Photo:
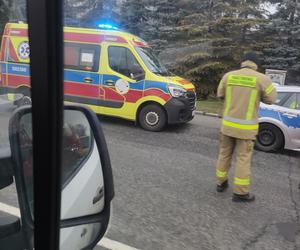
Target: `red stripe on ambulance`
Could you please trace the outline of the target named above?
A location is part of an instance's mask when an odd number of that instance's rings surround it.
[[[118,36],[108,35],[92,34],[78,33],[64,32],[64,40],[70,41],[85,42],[96,43],[100,43],[104,41],[107,41],[121,43],[127,43],[126,40],[121,37]]]
[[[107,100],[111,100],[124,102],[125,100],[125,98],[120,94],[113,89],[112,89],[108,87],[103,88],[105,89],[105,99]]]
[[[143,97],[143,92],[138,90],[131,90],[126,94],[125,95],[126,101],[132,103],[136,103],[139,99]]]
[[[144,91],[144,96],[158,96],[164,100],[167,101],[171,98],[170,95],[158,89],[149,89]]]
[[[5,29],[5,34],[3,35],[15,36],[26,37],[28,36],[28,32],[27,29],[23,29],[13,28],[14,29],[7,28],[9,29]]]
[[[100,96],[100,89],[98,85],[85,84],[81,84],[65,81],[64,84],[64,93],[67,94],[81,96],[95,98],[99,98]]]
[[[22,87],[20,86],[25,85],[29,87],[30,85],[30,77],[28,76],[24,76],[12,75],[8,74],[7,77],[7,82],[8,82],[10,87]],[[4,76],[5,78],[5,75]]]
[[[9,59],[13,61],[14,62],[19,62],[19,59],[16,52],[14,47],[12,41],[9,41]]]

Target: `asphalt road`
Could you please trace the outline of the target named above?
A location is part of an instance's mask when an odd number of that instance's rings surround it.
[[[133,123],[117,119],[100,117],[102,122],[109,148],[114,172],[115,188],[116,195],[113,201],[113,211],[110,225],[106,236],[111,239],[139,249],[151,250],[214,249],[231,250],[270,249],[275,250],[300,249],[299,220],[300,193],[298,187],[300,180],[300,167],[299,154],[287,151],[276,154],[268,154],[256,151],[254,155],[252,172],[253,174],[251,191],[256,194],[257,200],[250,204],[236,204],[231,201],[231,187],[226,193],[218,194],[215,190],[215,163],[218,152],[218,144],[220,119],[202,116],[198,116],[191,122],[182,126],[169,127],[164,132],[156,133],[147,132],[137,127]],[[14,187],[10,187],[0,192],[0,201],[17,207]]]

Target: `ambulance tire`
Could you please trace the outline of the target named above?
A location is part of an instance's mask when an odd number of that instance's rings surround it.
[[[140,126],[144,129],[149,131],[158,132],[162,130],[166,126],[167,122],[167,117],[165,112],[161,106],[153,104],[148,104],[141,109],[138,117]]]
[[[283,148],[284,144],[284,138],[283,134],[280,129],[276,126],[271,124],[266,123],[262,123],[259,127],[259,131],[257,136],[256,145],[255,145],[257,149],[266,152],[275,152]]]

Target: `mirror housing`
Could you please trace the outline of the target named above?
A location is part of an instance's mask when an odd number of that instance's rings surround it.
[[[6,238],[19,232],[20,232],[21,228],[20,218],[10,215],[6,214],[4,215],[6,216],[0,215],[0,240],[4,238]]]
[[[1,176],[0,179],[0,189],[3,189],[9,186],[13,183],[13,176]]]
[[[78,112],[87,122],[93,138],[93,146],[94,150],[87,157],[95,157],[98,153],[98,159],[99,165],[102,169],[102,173],[104,189],[95,190],[95,200],[91,199],[90,206],[99,205],[99,199],[104,199],[102,211],[90,214],[82,214],[75,218],[73,217],[65,219],[62,218],[60,224],[60,233],[65,232],[69,235],[73,233],[68,239],[69,241],[73,236],[75,240],[79,241],[82,237],[86,239],[83,244],[87,244],[81,249],[92,249],[105,234],[109,222],[110,214],[110,203],[114,196],[114,189],[113,178],[109,154],[105,139],[99,120],[95,113],[88,108],[82,106],[68,105],[64,107],[65,117],[67,113]],[[27,136],[24,129],[24,118],[31,116],[31,106],[23,106],[16,110],[10,120],[9,127],[9,134],[12,159],[13,158],[15,178],[20,208],[22,224],[22,229],[26,234],[26,242],[31,250],[34,248],[33,243],[34,227],[32,205],[28,196],[28,185],[26,185],[26,173],[28,173],[27,166],[25,171],[23,156],[27,157],[32,153],[26,141],[25,148],[21,146],[21,139]],[[71,173],[71,178],[68,183],[72,183],[77,177],[91,167],[90,163],[95,161],[90,158],[83,160],[77,170]],[[78,151],[78,142],[85,146],[88,145],[85,137],[80,137],[70,143],[70,152]],[[82,190],[82,185],[77,185],[78,190],[71,194],[80,198],[82,195],[87,196]],[[73,124],[77,132],[82,133],[82,127],[76,127],[77,122],[77,118],[73,118],[76,120]],[[74,135],[72,133],[73,126],[69,131],[62,130],[67,133],[64,136]],[[93,238],[89,238],[87,232],[94,233]],[[62,183],[62,193],[66,188],[65,184]],[[84,180],[84,175],[78,179]],[[90,186],[94,183],[89,183]],[[98,182],[96,186],[100,185]]]

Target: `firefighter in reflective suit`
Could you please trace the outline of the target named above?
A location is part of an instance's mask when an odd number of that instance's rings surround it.
[[[261,101],[267,104],[272,104],[276,101],[277,93],[272,83],[270,78],[265,75],[258,72],[259,60],[256,52],[250,52],[244,55],[241,65],[241,69],[225,74],[220,82],[218,89],[218,97],[225,99],[224,104],[224,110],[221,130],[220,149],[216,169],[217,183],[217,192],[224,192],[228,187],[228,173],[231,163],[234,151],[236,155],[236,163],[234,177],[234,184],[232,200],[236,202],[247,202],[254,201],[255,196],[249,193],[251,166],[251,162],[254,144],[258,130],[258,115],[259,105]]]

